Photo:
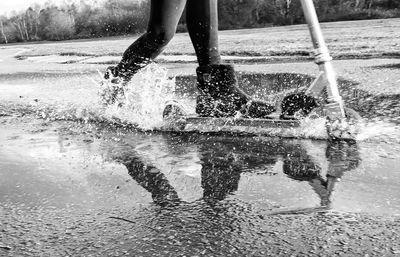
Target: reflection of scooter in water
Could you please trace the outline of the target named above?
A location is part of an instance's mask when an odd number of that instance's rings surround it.
[[[271,169],[279,160],[283,160],[283,172],[289,177],[296,180],[307,181],[320,198],[322,207],[329,208],[332,194],[335,184],[345,172],[356,168],[360,162],[356,143],[343,141],[321,142],[316,142],[317,146],[311,141],[305,141],[274,139],[265,140],[261,142],[250,138],[210,137],[199,136],[195,138],[179,137],[167,137],[168,143],[179,147],[180,143],[189,140],[191,145],[196,144],[201,162],[201,185],[203,189],[203,200],[209,203],[225,199],[228,195],[237,191],[242,172],[256,172]],[[161,205],[179,204],[181,201],[176,191],[162,171],[154,165],[145,163],[142,159],[136,156],[120,160],[128,169],[131,177],[146,190],[151,193],[154,203]]]
[[[287,176],[295,180],[302,181],[307,181],[312,188],[321,200],[320,207],[316,208],[303,209],[299,210],[288,210],[280,212],[276,212],[277,214],[306,212],[309,211],[314,211],[319,209],[323,210],[328,209],[331,207],[332,194],[336,183],[340,181],[345,172],[350,171],[358,167],[360,160],[359,154],[356,142],[352,141],[331,141],[326,144],[325,155],[319,155],[314,153],[314,155],[310,154],[310,152],[316,149],[311,145],[304,144],[303,146],[306,151],[307,155],[306,159],[312,159],[312,161],[305,161],[304,157],[292,156],[284,160],[283,171]]]

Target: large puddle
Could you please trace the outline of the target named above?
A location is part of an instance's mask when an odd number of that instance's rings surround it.
[[[144,131],[129,127],[114,126],[109,117],[99,117],[103,110],[93,97],[97,89],[92,85],[81,86],[84,77],[87,85],[94,74],[49,74],[45,76],[37,74],[2,75],[3,102],[0,111],[0,203],[6,214],[4,219],[9,235],[6,242],[18,244],[23,232],[39,229],[49,239],[49,227],[65,229],[66,236],[79,236],[79,223],[84,222],[84,227],[90,226],[90,219],[104,219],[104,232],[109,228],[110,219],[115,221],[110,226],[115,228],[116,224],[132,224],[135,236],[152,240],[158,251],[162,253],[162,247],[182,237],[194,242],[187,247],[199,248],[196,244],[223,243],[215,251],[220,253],[233,246],[236,239],[229,243],[232,231],[239,231],[238,248],[251,250],[245,235],[258,239],[257,224],[270,215],[339,212],[394,216],[400,216],[400,155],[398,95],[378,96],[357,90],[352,81],[339,80],[345,100],[370,123],[363,129],[363,139],[355,142],[261,137],[216,136],[196,134],[178,134]],[[241,74],[240,79],[247,92],[260,98],[268,98],[271,91],[275,94],[292,89],[298,90],[308,85],[313,78],[299,74]],[[192,77],[176,77],[176,95],[192,106],[195,96]],[[14,226],[15,218],[29,222],[22,227]],[[179,236],[169,234],[168,226],[179,232]],[[123,255],[125,246],[122,241],[117,255]],[[28,251],[31,241],[27,240],[23,249]],[[121,110],[114,110],[113,114],[121,114]],[[210,232],[213,236],[201,237]]]
[[[398,190],[400,178],[398,170],[399,158],[399,146],[386,143],[299,140],[258,137],[215,136],[194,134],[183,135],[162,133],[145,133],[119,128],[111,128],[107,126],[66,122],[51,122],[32,120],[28,123],[17,118],[5,118],[2,125],[0,160],[1,174],[0,201],[7,205],[20,204],[34,208],[50,206],[67,207],[72,204],[85,209],[90,205],[107,204],[105,200],[97,201],[104,196],[112,207],[114,197],[127,199],[132,204],[142,203],[162,205],[192,203],[198,201],[214,202],[234,199],[272,212],[286,211],[299,212],[326,209],[350,212],[366,212],[385,215],[391,214],[400,215],[400,194]]]
[[[26,137],[20,137],[14,130],[2,131],[1,163],[4,177],[9,173],[10,165],[14,167],[32,166],[31,162],[20,161],[9,154],[16,152],[25,160],[24,155],[34,155],[33,160],[42,155],[43,148],[49,154],[47,168],[53,174],[59,165],[52,160],[74,153],[80,156],[102,156],[99,161],[123,164],[134,180],[152,195],[155,202],[162,201],[164,192],[167,199],[172,194],[177,201],[194,201],[200,199],[213,199],[220,200],[235,196],[246,202],[253,199],[285,208],[304,208],[321,206],[337,210],[386,214],[400,214],[400,193],[396,188],[400,184],[399,161],[399,95],[374,95],[358,90],[354,82],[339,79],[342,94],[348,106],[356,110],[369,122],[362,130],[362,140],[355,142],[340,142],[280,139],[264,137],[251,137],[196,135],[173,135],[165,133],[149,133],[131,128],[121,131],[112,129],[115,116],[121,116],[131,122],[147,120],[152,125],[162,122],[157,112],[162,111],[164,98],[160,97],[165,87],[175,87],[175,96],[193,107],[196,94],[194,76],[182,76],[169,80],[163,69],[154,66],[135,79],[136,87],[142,87],[147,84],[156,85],[150,90],[141,89],[148,95],[139,99],[141,106],[149,105],[150,109],[142,108],[142,113],[136,113],[138,98],[130,100],[137,95],[128,95],[124,108],[113,107],[105,110],[93,94],[97,93],[93,88],[93,83],[81,88],[75,81],[91,81],[93,74],[81,74],[35,73],[3,75],[1,79],[9,83],[9,87],[3,86],[4,95],[13,101],[3,103],[1,111],[4,122],[11,117],[27,116],[42,119],[50,126],[57,120],[69,120],[67,127],[72,128],[82,122],[91,124],[89,128],[101,130],[101,136],[91,138],[86,144],[78,145],[80,135],[89,133],[85,130],[72,133],[63,129],[51,137],[45,132],[52,131],[46,128],[40,133],[25,132]],[[306,74],[239,74],[240,85],[251,95],[277,103],[281,94],[305,89],[314,79]],[[12,183],[6,181],[4,185],[27,184],[20,180],[25,177],[14,174]],[[16,200],[8,187],[2,187],[4,197]],[[27,144],[32,149],[28,154],[16,149],[26,149]],[[103,157],[108,152],[114,152],[113,158]],[[41,190],[42,186],[32,186],[31,191]],[[130,101],[135,101],[135,108],[129,109]],[[74,167],[84,171],[86,167]],[[105,124],[110,128],[104,129]]]

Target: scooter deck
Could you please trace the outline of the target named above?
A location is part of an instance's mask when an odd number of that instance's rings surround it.
[[[175,101],[167,104],[163,112],[164,124],[160,129],[167,132],[174,132],[183,133],[190,132],[195,133],[218,134],[230,134],[252,136],[267,136],[291,138],[301,138],[324,139],[328,138],[325,119],[304,119],[300,120],[290,116],[286,119],[280,119],[280,113],[276,112],[262,119],[238,117],[226,117],[222,118],[208,117],[201,117],[189,112],[181,105]]]
[[[181,132],[211,133],[235,134],[258,135],[271,135],[288,134],[282,131],[289,131],[300,126],[300,121],[296,120],[283,120],[272,116],[266,119],[233,118],[223,118],[201,117],[193,115],[194,116],[185,116],[175,117],[171,120],[167,121],[167,125],[166,129],[170,131]]]
[[[297,120],[283,120],[271,117],[270,119],[260,119],[238,118],[237,119],[231,118],[214,118],[206,117],[190,116],[185,118],[187,125],[195,126],[196,125],[203,125],[205,124],[209,126],[226,127],[242,127],[265,128],[289,128],[298,127],[301,123]]]

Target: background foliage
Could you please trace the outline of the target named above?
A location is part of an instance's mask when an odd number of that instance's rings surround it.
[[[36,4],[24,11],[19,13],[14,12],[10,17],[0,16],[0,43],[6,43],[26,41],[49,40],[60,40],[112,36],[139,33],[145,31],[150,7],[149,0],[106,0],[96,5],[90,5],[82,1],[78,4],[65,4],[58,6],[48,3],[42,6]],[[261,27],[277,25],[290,25],[304,22],[299,0],[219,0],[219,11],[220,29],[235,29]],[[400,17],[400,0],[314,0],[319,16],[321,21],[330,21],[368,19]],[[186,31],[184,15],[178,27],[178,31]]]

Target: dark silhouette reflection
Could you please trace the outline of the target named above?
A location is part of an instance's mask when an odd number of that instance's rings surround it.
[[[239,183],[243,165],[232,150],[232,146],[218,143],[212,144],[203,144],[200,148],[202,165],[201,174],[201,178],[202,180],[201,185],[203,189],[203,198],[208,201],[225,199],[227,195],[237,190]]]
[[[331,201],[331,196],[334,189],[335,185],[341,178],[345,172],[350,171],[358,167],[360,160],[356,142],[352,141],[330,141],[327,145],[324,157],[327,165],[326,175],[321,174],[321,168],[311,160],[313,156],[308,154],[306,151],[299,149],[293,152],[297,155],[286,158],[283,165],[283,172],[291,178],[300,181],[307,181],[312,188],[317,194],[321,200],[321,207],[330,207]]]
[[[128,158],[124,164],[127,168],[131,177],[140,185],[149,192],[151,193],[154,203],[161,205],[165,205],[179,203],[180,200],[177,193],[171,185],[165,176],[160,170],[155,167],[151,165],[147,165],[141,161],[138,157],[133,157],[129,160]]]
[[[261,172],[267,173],[276,165],[279,160],[283,163],[281,169],[289,178],[300,181],[306,181],[318,195],[321,200],[321,206],[329,207],[331,202],[331,196],[335,185],[346,172],[356,168],[360,161],[356,142],[336,141],[321,141],[317,142],[300,140],[264,139],[228,137],[210,137],[198,135],[189,136],[166,136],[168,152],[175,155],[180,153],[185,154],[185,147],[196,145],[201,163],[201,185],[203,189],[203,195],[202,200],[210,205],[224,199],[229,195],[237,191],[242,173],[247,172]],[[139,157],[124,157],[122,162],[127,168],[131,177],[140,185],[151,193],[154,203],[162,206],[179,204],[181,201],[178,194],[160,169],[151,164],[144,163]]]

